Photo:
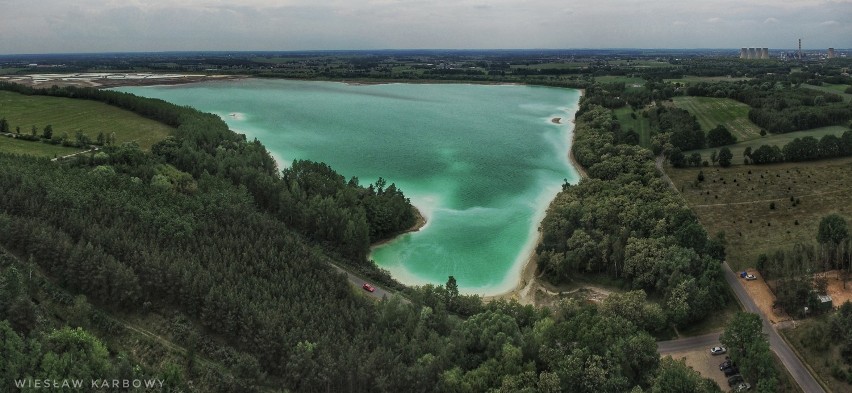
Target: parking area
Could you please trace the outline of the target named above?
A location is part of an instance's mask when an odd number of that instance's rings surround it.
[[[675,352],[668,354],[677,360],[683,358],[688,366],[700,373],[704,377],[716,381],[720,388],[724,391],[730,391],[727,381],[727,377],[724,376],[723,372],[719,370],[719,364],[725,360],[725,355],[718,355],[714,356],[709,353],[709,348],[704,349],[680,352]]]
[[[772,307],[776,299],[774,295],[758,271],[754,269],[746,269],[747,273],[755,276],[757,280],[746,280],[741,278],[743,286],[749,295],[764,314],[773,324],[790,320],[789,315],[781,310]]]

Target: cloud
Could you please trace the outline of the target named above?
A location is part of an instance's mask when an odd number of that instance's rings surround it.
[[[841,15],[852,15],[852,0],[718,0],[699,2],[676,0],[571,0],[382,0],[37,0],[0,0],[0,54],[15,53],[187,50],[270,50],[416,48],[571,48],[584,47],[739,48],[747,41],[781,48],[791,46],[788,31],[808,33],[808,42],[816,46],[852,47],[852,24],[840,21]]]

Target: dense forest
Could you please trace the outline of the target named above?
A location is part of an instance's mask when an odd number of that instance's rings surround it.
[[[482,304],[477,297],[460,296],[452,285],[406,289],[408,300],[395,297],[377,303],[359,295],[329,263],[357,266],[381,275],[365,257],[370,242],[410,226],[412,212],[401,191],[381,179],[363,188],[355,178],[347,181],[324,164],[298,161],[279,175],[263,145],[228,130],[217,117],[162,102],[114,92],[69,88],[38,91],[3,85],[26,94],[43,94],[101,100],[174,125],[178,131],[146,154],[133,145],[108,146],[100,152],[62,163],[20,156],[0,155],[0,237],[3,247],[31,263],[63,289],[86,296],[94,306],[108,313],[173,313],[169,328],[179,343],[226,365],[233,376],[202,387],[189,366],[180,366],[171,383],[175,390],[254,391],[271,387],[296,391],[591,392],[662,391],[674,381],[690,391],[719,391],[715,384],[702,379],[682,362],[659,359],[654,339],[645,329],[653,329],[662,315],[659,309],[647,309],[644,296],[611,296],[603,308],[570,299],[549,310],[500,301]],[[61,368],[29,368],[41,359],[60,357],[83,377],[116,375],[116,357],[85,330],[73,329],[88,324],[68,317],[70,327],[55,331],[40,327],[40,312],[11,279],[4,279],[1,303],[15,306],[2,309],[2,350],[17,359],[0,366],[3,376],[18,375],[26,368],[34,378],[67,376]],[[694,217],[677,207],[681,221],[661,224],[663,233],[674,233],[669,250],[687,265],[674,267],[687,275],[719,263],[680,244],[713,249],[703,243],[703,231],[690,226]],[[717,305],[716,278],[708,285],[691,277],[673,283],[635,279],[638,288],[675,286],[667,297],[686,314],[665,314],[684,321],[698,317],[698,311],[681,308],[696,301]],[[630,162],[588,165],[600,178],[633,179],[654,183],[647,173],[650,156],[641,152]],[[597,263],[590,269],[622,275],[622,267]],[[94,323],[93,331],[108,338],[112,331]],[[174,375],[172,370],[149,370],[147,375]],[[699,280],[708,280],[719,271],[710,269]],[[589,188],[607,180],[584,182]],[[597,112],[587,107],[584,120]]]
[[[625,281],[629,287],[649,291],[664,300],[667,321],[678,326],[684,326],[704,318],[727,301],[720,264],[724,257],[724,236],[710,240],[694,214],[677,194],[661,178],[654,166],[654,158],[651,151],[631,144],[619,143],[614,136],[620,128],[611,111],[603,107],[587,103],[597,101],[593,97],[582,102],[576,118],[574,152],[577,162],[587,170],[588,178],[575,185],[566,185],[550,206],[541,226],[543,239],[538,249],[540,267],[548,279],[554,282],[570,280],[574,275],[600,274]]]

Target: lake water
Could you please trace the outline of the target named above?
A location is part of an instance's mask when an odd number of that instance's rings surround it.
[[[513,289],[537,240],[537,229],[546,208],[564,182],[579,179],[568,160],[572,125],[580,94],[577,90],[513,85],[411,84],[349,85],[341,83],[251,79],[172,86],[126,87],[117,90],[165,100],[220,115],[234,130],[261,141],[282,166],[297,158],[325,162],[348,178],[356,175],[365,186],[381,177],[401,188],[427,219],[427,226],[374,249],[371,258],[405,284],[445,283],[450,275],[455,277],[462,292],[492,295]],[[564,124],[554,124],[550,119],[560,117]]]

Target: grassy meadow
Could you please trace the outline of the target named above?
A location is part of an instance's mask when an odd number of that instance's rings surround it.
[[[722,98],[684,96],[678,96],[673,99],[675,106],[687,110],[696,117],[702,129],[706,132],[722,124],[740,141],[760,138],[760,128],[748,119],[749,106],[731,99]]]
[[[54,138],[66,133],[73,139],[76,131],[81,131],[94,140],[101,131],[107,135],[114,132],[117,144],[134,141],[144,150],[149,150],[154,143],[161,140],[173,132],[173,128],[156,121],[142,117],[134,113],[95,101],[43,96],[28,96],[6,91],[0,91],[0,118],[6,118],[13,133],[18,126],[23,134],[29,134],[33,125],[37,128],[39,135],[46,125],[52,125]],[[46,145],[39,142],[23,142],[38,148],[36,154],[43,155],[42,145]],[[9,142],[4,140],[0,143]]]
[[[641,111],[636,111],[634,112],[630,106],[624,106],[613,111],[623,130],[627,130],[632,129],[639,134],[640,140],[640,145],[647,148],[650,147],[651,127],[649,120],[641,115]],[[636,113],[636,118],[634,119],[631,115],[631,113]]]
[[[77,148],[46,144],[39,141],[27,141],[5,136],[0,136],[0,152],[14,154],[29,155],[52,158],[72,154],[83,150]]]
[[[807,88],[823,92],[836,94],[841,96],[847,102],[852,101],[852,94],[845,93],[845,90],[850,87],[849,85],[831,84],[825,84],[821,86],[817,86],[808,84],[802,84],[802,86]]]
[[[797,242],[814,243],[820,219],[828,214],[838,213],[852,220],[852,157],[803,163],[788,163],[769,165],[740,165],[727,168],[714,167],[677,169],[669,167],[665,170],[709,233],[713,235],[720,231],[726,232],[728,261],[734,271],[753,266],[759,254],[792,247]],[[706,176],[703,182],[697,182],[698,171],[703,171]],[[790,201],[791,197],[801,202],[797,204]]]
[[[688,84],[704,82],[733,82],[738,81],[749,80],[753,78],[741,77],[717,76],[683,76],[682,78],[674,79],[665,79],[666,82]]]
[[[541,63],[519,64],[515,64],[511,65],[511,69],[574,69],[585,68],[591,65],[589,62],[553,62],[549,63]]]
[[[640,77],[618,76],[601,76],[595,77],[595,81],[602,83],[625,83],[628,88],[632,88],[644,86],[646,83],[645,79]]]

